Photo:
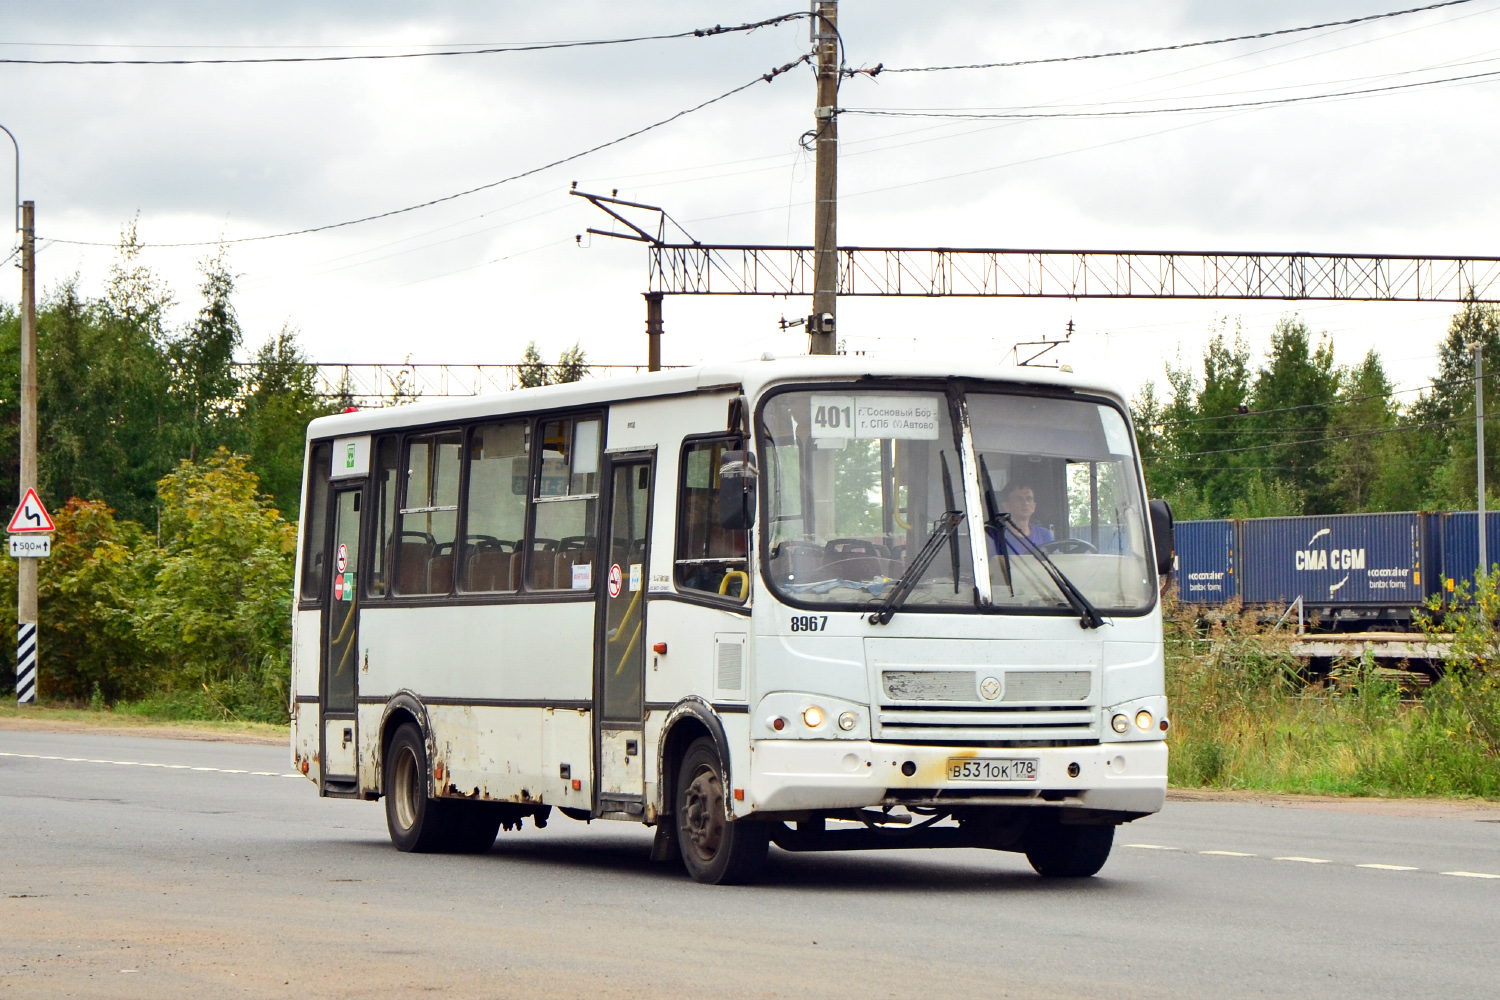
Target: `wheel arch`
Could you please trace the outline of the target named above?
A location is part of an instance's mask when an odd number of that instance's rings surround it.
[[[416,723],[422,735],[428,762],[434,761],[436,749],[430,721],[426,708],[415,694],[408,690],[402,690],[388,700],[384,708],[379,728],[379,759],[374,763],[379,794],[384,794],[384,762],[393,735],[400,726],[408,722]],[[432,773],[425,775],[429,798],[434,794]]]
[[[658,746],[656,811],[659,816],[671,815],[675,808],[677,772],[682,757],[694,740],[706,736],[713,740],[723,769],[726,786],[731,784],[731,761],[727,737],[721,720],[710,704],[700,697],[690,696],[674,705],[663,724]],[[733,810],[726,794],[726,815]]]

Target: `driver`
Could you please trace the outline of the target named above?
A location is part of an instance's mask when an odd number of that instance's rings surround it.
[[[1011,516],[1011,521],[1016,530],[1038,546],[1054,541],[1054,534],[1043,525],[1034,525],[1030,522],[1036,511],[1037,505],[1033,487],[1023,482],[1017,482],[1007,486],[1003,498],[1003,507]],[[1027,554],[1031,550],[1011,533],[1006,532],[1005,539],[1009,554]]]

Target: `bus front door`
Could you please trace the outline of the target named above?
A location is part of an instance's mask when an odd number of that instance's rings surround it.
[[[322,760],[323,791],[352,791],[356,783],[356,709],[358,658],[358,574],[360,550],[361,489],[334,492],[331,572],[326,575],[328,591],[325,606],[330,609],[324,638],[321,713],[323,725]]]
[[[644,817],[644,786],[647,757],[643,750],[643,715],[648,524],[651,498],[652,466],[649,458],[615,457],[610,465],[604,502],[607,518],[600,583],[594,708],[596,745],[595,766],[596,812]]]

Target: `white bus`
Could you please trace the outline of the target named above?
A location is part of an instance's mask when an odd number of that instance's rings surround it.
[[[554,809],[575,820],[616,819],[655,827],[654,858],[680,858],[696,880],[728,884],[755,878],[772,843],[788,851],[964,846],[1023,852],[1043,876],[1092,876],[1108,858],[1115,826],[1161,809],[1167,760],[1159,575],[1171,565],[1171,512],[1147,501],[1127,408],[1119,392],[1062,371],[998,368],[955,375],[955,367],[843,357],[806,357],[712,366],[330,416],[309,426],[294,628],[292,749],[296,766],[325,796],[384,800],[391,838],[402,851],[489,851],[501,827],[544,826]]]

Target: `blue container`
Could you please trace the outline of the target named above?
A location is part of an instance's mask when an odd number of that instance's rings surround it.
[[[1179,599],[1196,604],[1220,604],[1234,597],[1238,591],[1235,563],[1235,523],[1228,520],[1178,521],[1174,529],[1175,558],[1174,577]]]
[[[1477,513],[1472,511],[1462,512],[1448,512],[1429,516],[1440,522],[1436,533],[1439,547],[1437,560],[1438,578],[1435,585],[1450,592],[1457,583],[1468,581],[1471,587],[1478,568]],[[1500,512],[1486,512],[1487,555],[1492,566],[1500,560]]]
[[[1285,605],[1301,596],[1308,607],[1377,606],[1399,612],[1420,605],[1424,598],[1423,550],[1426,517],[1419,513],[1382,513],[1255,519],[1240,523],[1241,562],[1240,593],[1247,604]]]

